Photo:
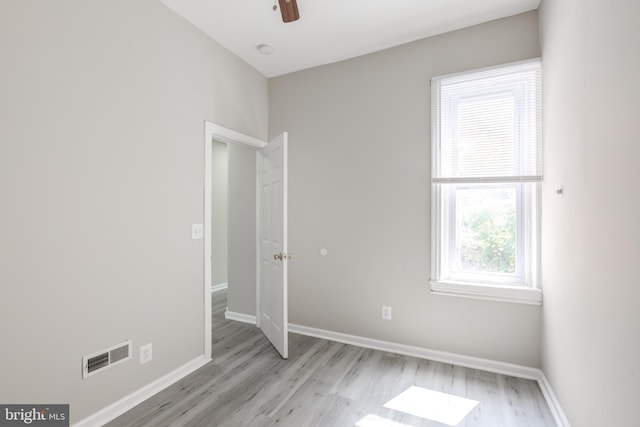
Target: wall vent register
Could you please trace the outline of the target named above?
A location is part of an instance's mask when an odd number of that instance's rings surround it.
[[[82,378],[84,379],[104,370],[124,362],[132,358],[131,353],[132,343],[131,339],[103,350],[99,351],[83,357],[82,368]]]

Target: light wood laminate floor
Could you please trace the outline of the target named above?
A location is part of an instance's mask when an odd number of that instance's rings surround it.
[[[537,382],[467,368],[343,344],[290,333],[290,358],[283,361],[255,326],[223,319],[227,291],[213,293],[213,361],[106,425],[110,427],[198,427],[305,427],[309,426],[328,427],[407,427],[438,426],[481,427],[556,426]],[[417,406],[407,411],[389,408],[384,405],[407,390],[418,392]],[[460,397],[460,406],[468,405],[469,413],[453,411]],[[411,415],[415,411],[427,413]]]

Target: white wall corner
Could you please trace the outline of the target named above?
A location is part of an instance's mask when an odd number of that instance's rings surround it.
[[[101,426],[113,420],[124,413],[143,402],[152,396],[170,386],[208,363],[211,359],[201,355],[174,370],[168,374],[130,394],[102,409],[90,416],[78,422],[73,424],[73,427],[90,427]]]

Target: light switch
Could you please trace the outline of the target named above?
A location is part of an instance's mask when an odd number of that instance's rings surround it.
[[[203,228],[203,224],[192,224],[192,239],[196,240],[203,239],[203,235],[204,233]]]

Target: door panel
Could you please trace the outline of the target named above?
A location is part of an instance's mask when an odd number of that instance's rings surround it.
[[[287,134],[283,133],[261,149],[258,155],[259,197],[259,242],[258,253],[260,270],[258,288],[258,325],[284,359],[288,357],[288,323],[287,300],[287,268],[288,264],[287,247]]]

